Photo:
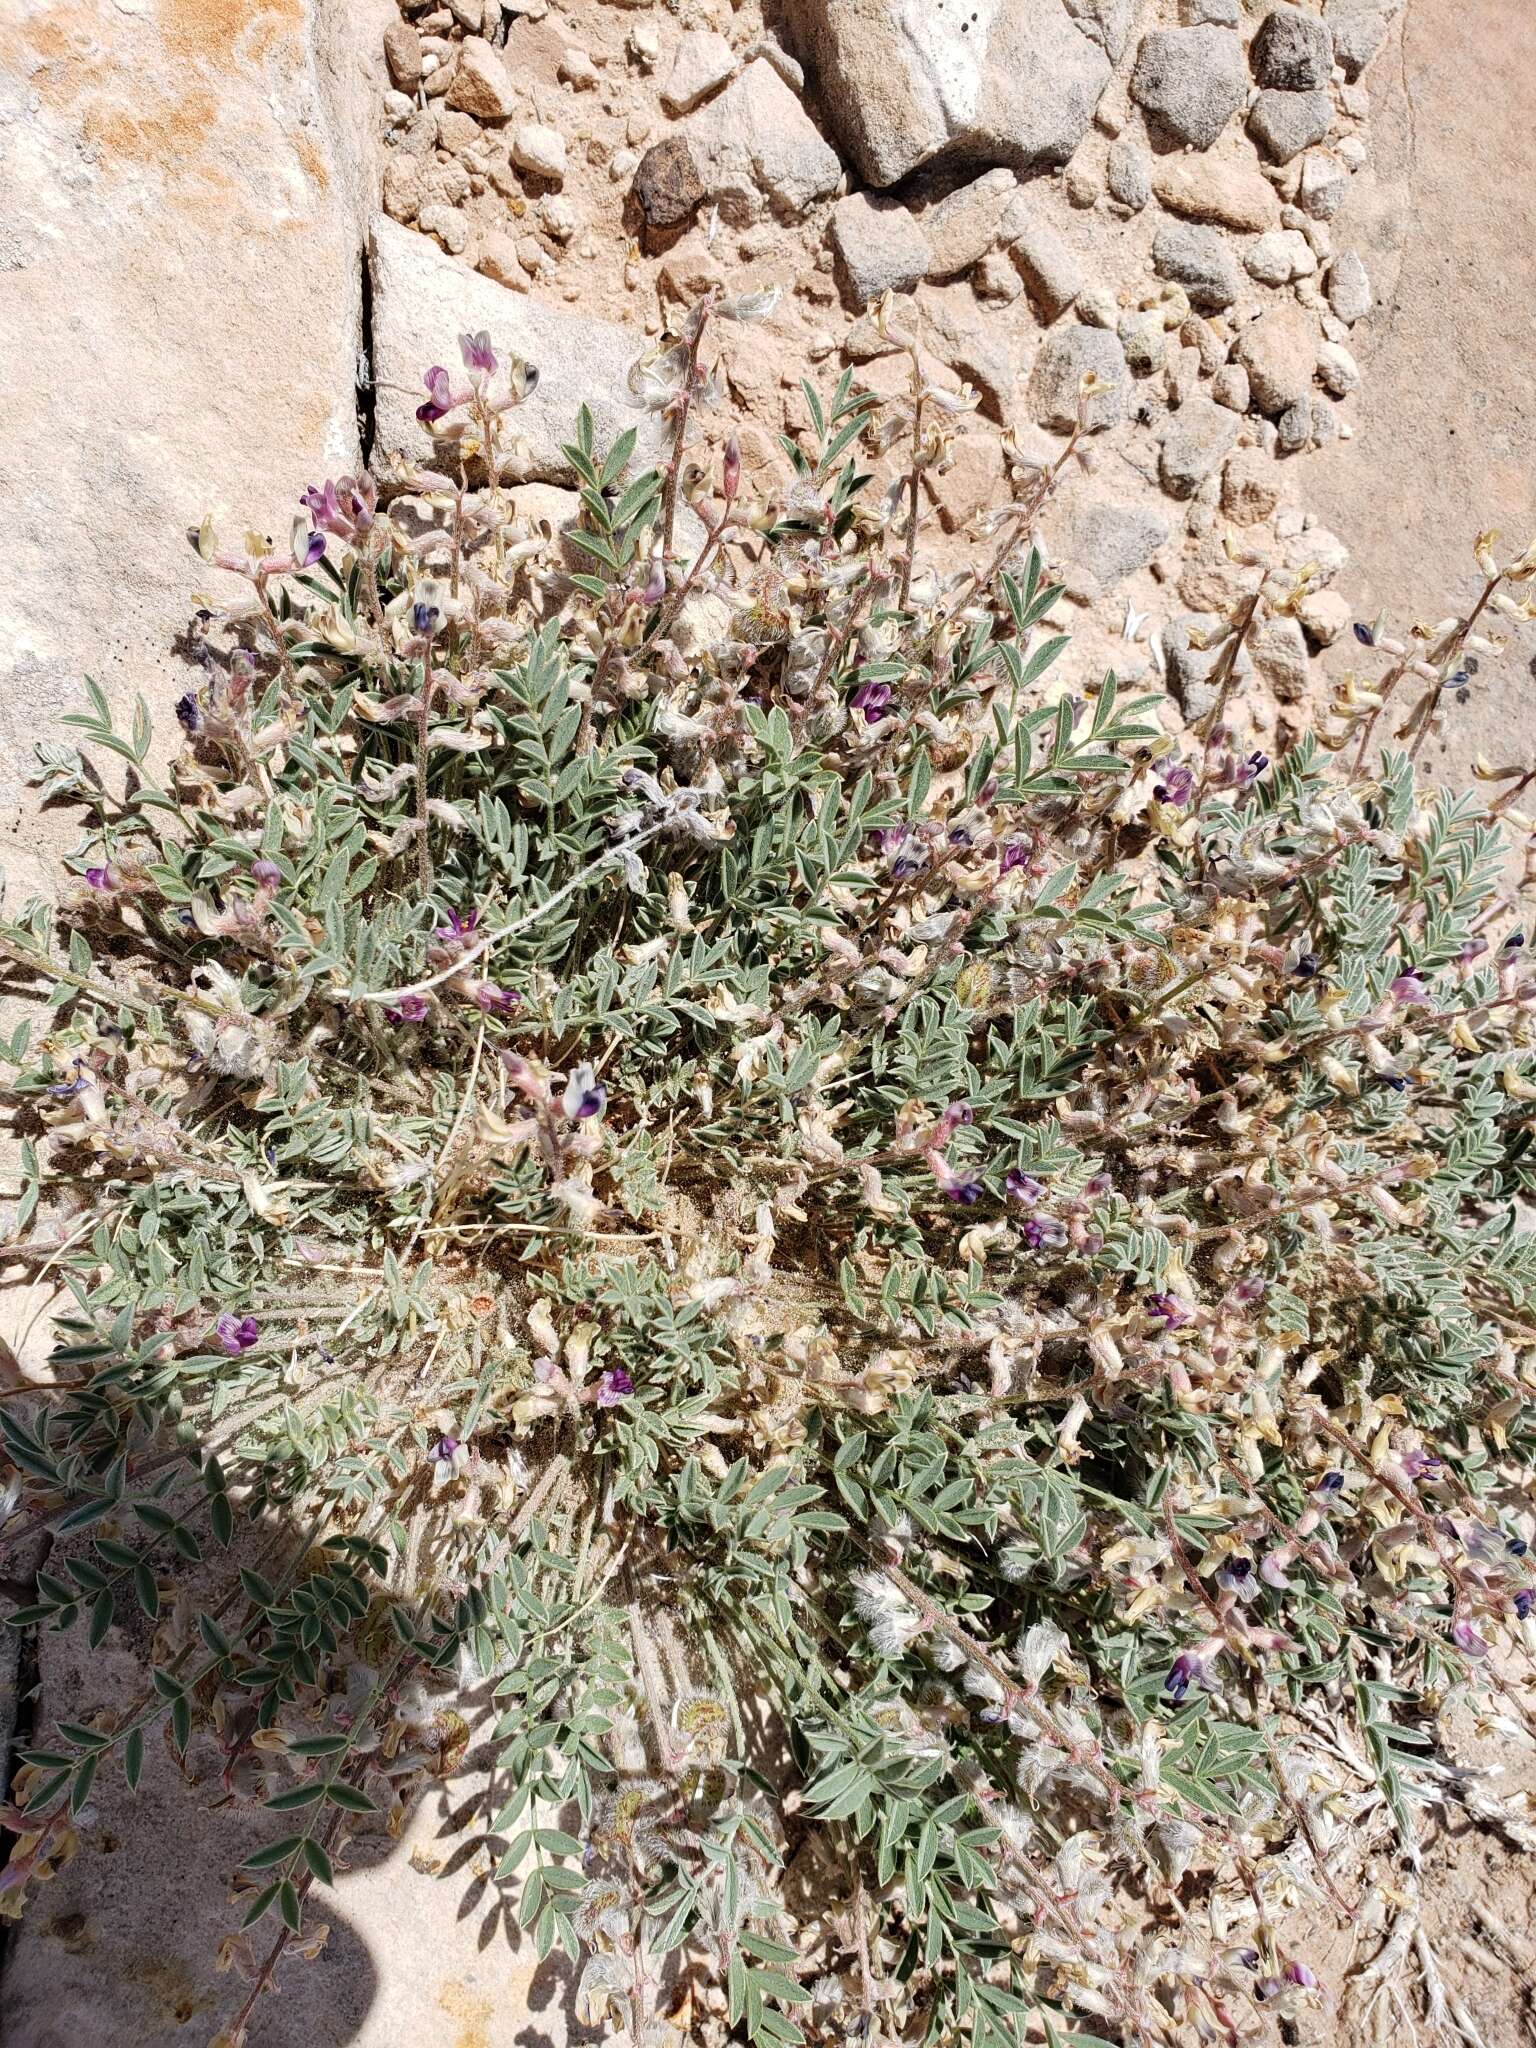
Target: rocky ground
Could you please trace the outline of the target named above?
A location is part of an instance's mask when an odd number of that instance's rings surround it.
[[[1524,85],[1536,61],[1536,14],[1510,1],[1036,0],[490,0],[13,0],[0,14],[0,344],[18,374],[0,465],[15,505],[0,600],[0,789],[9,869],[32,884],[63,835],[23,789],[32,742],[93,672],[122,707],[141,689],[163,717],[185,684],[173,643],[206,574],[182,536],[205,513],[283,533],[303,485],[410,439],[423,364],[447,359],[461,328],[482,325],[541,364],[542,388],[525,416],[530,519],[564,517],[561,440],[582,397],[609,432],[628,422],[626,371],[706,288],[782,292],[766,325],[729,330],[723,355],[752,488],[767,489],[775,436],[804,422],[799,375],[889,390],[898,370],[865,306],[884,291],[920,335],[936,382],[971,385],[1018,455],[964,433],[930,495],[929,544],[941,555],[1064,439],[1082,369],[1095,370],[1093,469],[1074,475],[1043,524],[1075,609],[1071,683],[1102,668],[1170,682],[1169,726],[1202,709],[1199,624],[1259,574],[1224,543],[1289,577],[1316,565],[1300,622],[1257,647],[1243,715],[1277,739],[1326,702],[1327,674],[1357,659],[1350,619],[1437,617],[1467,585],[1472,530],[1499,521],[1523,545],[1532,523],[1531,211],[1536,165]],[[86,1851],[9,1943],[0,1988],[6,2048],[203,2048],[238,1995],[225,1883],[245,1844],[207,1757],[186,1787],[168,1756],[150,1759],[138,1813],[119,1789],[98,1792]],[[475,1744],[455,1748],[405,1836],[343,1876],[320,1958],[295,1967],[252,2030],[251,2048],[418,2041],[426,2048],[547,2048],[576,2039],[566,1976],[521,1945],[480,1832],[495,1794]],[[1463,1735],[1466,1760],[1505,1773],[1427,1817],[1426,1933],[1441,2005],[1411,1932],[1368,1985],[1348,1982],[1394,1923],[1319,1935],[1332,1999],[1300,2024],[1305,2043],[1443,2040],[1506,2048],[1532,2037],[1531,1859],[1483,1797],[1530,1798],[1529,1748],[1514,1721]],[[0,1684],[0,1721],[101,1703],[130,1681],[132,1645],[47,1638]],[[1443,758],[1453,770],[1530,745],[1528,646],[1486,660]]]
[[[1112,662],[1123,677],[1167,680],[1174,719],[1208,709],[1200,630],[1251,586],[1254,569],[1227,545],[1311,585],[1296,619],[1276,621],[1256,647],[1248,716],[1261,735],[1283,740],[1322,697],[1310,665],[1348,626],[1345,543],[1308,510],[1309,457],[1352,438],[1362,376],[1354,345],[1375,311],[1368,266],[1336,222],[1355,184],[1372,185],[1370,73],[1393,62],[1397,0],[1328,0],[1326,11],[1225,0],[1051,0],[1038,8],[882,7],[689,0],[671,9],[592,0],[406,4],[384,36],[392,87],[383,100],[385,210],[503,288],[664,336],[707,288],[780,290],[767,325],[733,337],[723,356],[750,482],[776,475],[776,436],[804,425],[803,373],[893,392],[906,368],[866,309],[889,292],[894,324],[919,333],[938,382],[974,388],[982,417],[1010,427],[1017,466],[990,431],[962,434],[928,495],[936,550],[1009,495],[1025,463],[1050,460],[1075,418],[1080,377],[1094,372],[1095,472],[1073,477],[1044,524],[1081,621],[1063,686]]]

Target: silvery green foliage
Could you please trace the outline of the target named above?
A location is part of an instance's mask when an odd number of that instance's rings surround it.
[[[178,757],[162,774],[143,712],[120,733],[100,692],[41,753],[46,790],[86,815],[61,910],[31,903],[0,930],[0,949],[46,1008],[8,1042],[29,1138],[13,1253],[68,1284],[49,1394],[3,1402],[6,1548],[44,1526],[55,1542],[18,1623],[110,1632],[135,1606],[155,1627],[141,1701],[41,1730],[13,1787],[6,1909],[69,1854],[97,1772],[140,1773],[147,1741],[221,1741],[234,1794],[271,1810],[272,1840],[240,1873],[255,1989],[221,2038],[232,2043],[357,1828],[377,1827],[464,1750],[458,1685],[489,1689],[507,1799],[480,1823],[530,1940],[581,1957],[583,2009],[634,2042],[1157,2040],[1308,1998],[1312,1972],[1282,1945],[1272,1850],[1326,1901],[1340,1814],[1386,1813],[1412,1859],[1418,1766],[1440,1708],[1529,1609],[1530,1324],[1536,1257],[1514,1211],[1529,1178],[1533,1002],[1516,939],[1494,922],[1502,843],[1471,798],[1420,793],[1401,753],[1351,779],[1309,742],[1274,766],[1211,727],[1172,749],[1151,699],[1059,688],[1058,590],[1027,538],[1043,484],[1001,515],[971,569],[943,583],[915,565],[919,470],[944,456],[943,416],[920,390],[885,423],[844,384],[819,398],[781,500],[746,506],[733,447],[714,487],[685,461],[703,320],[662,377],[680,454],[661,476],[576,430],[581,517],[562,554],[477,479],[529,377],[468,336],[465,383],[427,378],[441,470],[314,489],[288,551],[199,544],[248,594],[202,620]],[[1230,1893],[1230,1947],[1164,1939],[1140,1911],[1198,1880]],[[907,436],[914,484],[867,513],[860,449]],[[678,540],[686,500],[708,536],[690,563]],[[1319,1739],[1351,1730],[1358,1780]]]

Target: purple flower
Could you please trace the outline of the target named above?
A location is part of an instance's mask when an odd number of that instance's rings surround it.
[[[460,345],[463,362],[467,370],[483,372],[488,375],[494,374],[498,366],[498,361],[491,344],[488,332],[483,330],[474,334],[464,334],[460,336]]]
[[[358,480],[348,476],[319,486],[311,485],[302,495],[300,501],[309,511],[314,525],[324,532],[346,540],[355,540],[373,526],[377,499],[377,488],[372,478],[366,475]]]
[[[259,1338],[259,1324],[252,1315],[237,1318],[232,1312],[224,1311],[216,1319],[215,1334],[220,1347],[228,1356],[238,1357],[253,1346]]]
[[[1441,1460],[1419,1447],[1402,1455],[1399,1461],[1403,1473],[1411,1480],[1415,1481],[1422,1477],[1434,1477],[1442,1470]]]
[[[435,606],[419,600],[413,605],[411,613],[412,626],[417,635],[429,638],[436,632],[441,616],[439,609]]]
[[[448,1462],[453,1459],[460,1447],[459,1440],[449,1435],[443,1435],[432,1448],[430,1455],[434,1461]]]
[[[598,1407],[608,1409],[616,1407],[634,1391],[634,1382],[628,1371],[621,1367],[613,1367],[603,1372],[599,1379],[596,1401]]]
[[[322,558],[326,551],[326,535],[318,529],[311,529],[301,549],[296,556],[296,566],[303,568],[311,566]]]
[[[453,403],[450,380],[447,370],[441,366],[434,366],[425,373],[424,383],[430,397],[417,409],[416,418],[429,428],[446,415],[452,408]]]
[[[973,1206],[980,1198],[984,1191],[982,1181],[963,1177],[952,1180],[943,1190],[948,1200],[962,1206]]]
[[[1375,635],[1371,628],[1364,623],[1356,622],[1353,626],[1354,635],[1358,642],[1367,647],[1375,647]]]
[[[652,608],[665,598],[667,588],[665,562],[658,554],[650,561],[646,582],[636,594],[636,601]]]
[[[1164,1689],[1175,1702],[1182,1701],[1189,1689],[1191,1682],[1201,1676],[1203,1667],[1199,1659],[1188,1653],[1183,1653],[1175,1661],[1164,1680]]]
[[[1026,1207],[1033,1207],[1042,1197],[1045,1191],[1044,1184],[1033,1176],[1018,1169],[1010,1169],[1005,1177],[1004,1186],[1008,1197]]]
[[[1155,1292],[1148,1297],[1148,1308],[1154,1317],[1163,1322],[1166,1330],[1171,1333],[1189,1324],[1192,1319],[1192,1313],[1178,1297],[1166,1292]]]
[[[1047,1248],[1058,1248],[1066,1242],[1067,1233],[1064,1226],[1054,1218],[1043,1216],[1031,1216],[1023,1223],[1021,1233],[1027,1247],[1032,1250]]]
[[[1452,1639],[1465,1654],[1476,1658],[1487,1654],[1488,1645],[1470,1620],[1463,1618],[1454,1623],[1451,1631]]]
[[[342,514],[336,484],[329,480],[320,486],[310,485],[302,495],[299,502],[307,508],[315,525],[333,533],[341,532]]]
[[[402,997],[399,1002],[386,1010],[386,1016],[392,1021],[398,1023],[414,1023],[422,1021],[428,1015],[429,1003],[423,995],[411,994]]]
[[[1428,1004],[1430,996],[1421,974],[1416,970],[1408,970],[1396,976],[1390,984],[1389,993],[1395,1001],[1404,1006],[1414,1006]]]
[[[939,1121],[946,1134],[958,1126],[971,1126],[974,1122],[974,1113],[969,1103],[963,1099],[949,1104],[941,1114]]]
[[[1344,1485],[1344,1476],[1341,1471],[1333,1470],[1325,1473],[1314,1490],[1317,1494],[1334,1495],[1342,1492]]]
[[[1238,788],[1248,788],[1257,782],[1269,768],[1270,762],[1268,755],[1262,751],[1255,751],[1237,768],[1235,779]]]
[[[585,1120],[600,1115],[606,1107],[607,1095],[605,1086],[595,1078],[594,1070],[590,1063],[583,1063],[574,1070],[568,1078],[562,1099],[562,1105],[567,1116],[576,1121]]]
[[[175,706],[175,715],[185,731],[190,735],[197,732],[201,725],[201,715],[195,692],[188,691],[179,698]]]
[[[1245,1306],[1255,1304],[1264,1297],[1267,1283],[1261,1274],[1252,1274],[1245,1277],[1235,1285],[1232,1291],[1232,1298],[1235,1303]]]
[[[1177,763],[1165,772],[1163,778],[1154,788],[1153,795],[1156,800],[1173,808],[1182,808],[1190,802],[1195,790],[1195,779],[1192,769],[1182,763]]]
[[[502,989],[491,980],[482,980],[475,985],[472,999],[485,1014],[507,1014],[522,1000],[518,992]]]
[[[101,865],[88,867],[84,870],[84,879],[89,887],[100,892],[110,892],[115,886],[115,880],[109,866]]]
[[[473,908],[464,916],[451,909],[446,913],[446,922],[434,928],[434,937],[443,943],[466,946],[471,943],[479,923],[479,911]]]
[[[1279,1590],[1289,1590],[1292,1583],[1286,1573],[1285,1566],[1290,1560],[1282,1550],[1267,1554],[1261,1561],[1258,1569],[1259,1575],[1266,1585]]]
[[[281,872],[276,863],[268,859],[259,859],[253,863],[251,872],[253,880],[263,889],[275,890],[281,883]]]
[[[1318,1981],[1313,1971],[1303,1963],[1295,1960],[1285,1964],[1284,1975],[1291,1983],[1304,1988],[1315,1987]]]
[[[1084,1184],[1083,1194],[1090,1198],[1097,1198],[1109,1194],[1113,1186],[1112,1177],[1106,1172],[1100,1171],[1092,1175]]]
[[[863,711],[866,724],[873,724],[883,718],[893,695],[890,685],[880,682],[866,682],[854,691],[850,700],[851,707]]]
[[[1005,875],[1014,869],[1026,866],[1030,856],[1030,849],[1028,843],[1020,838],[1005,842],[1001,853],[1000,874]]]
[[[908,825],[882,829],[879,841],[889,863],[890,872],[894,879],[901,880],[909,878],[919,873],[926,862],[921,841],[917,839]]]
[[[1529,1616],[1536,1601],[1536,1595],[1530,1588],[1523,1588],[1515,1593],[1513,1603],[1516,1618],[1523,1621]]]

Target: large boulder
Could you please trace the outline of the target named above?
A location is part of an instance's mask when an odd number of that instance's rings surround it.
[[[540,303],[466,270],[424,237],[378,214],[370,230],[377,447],[425,462],[432,458],[432,439],[415,415],[425,396],[423,377],[427,368],[440,363],[459,375],[459,334],[485,329],[497,351],[519,355],[540,371],[531,398],[506,417],[512,446],[502,472],[507,479],[569,483],[575,479],[562,447],[573,439],[577,410],[584,401],[592,411],[598,443],[607,447],[630,425],[639,428],[638,461],[645,464],[661,456],[663,436],[658,414],[637,410],[627,388],[628,371],[643,352],[643,340],[612,324],[574,311]]]
[[[889,187],[923,164],[942,158],[1023,168],[1065,162],[1087,130],[1112,70],[1109,50],[1122,48],[1135,10],[1120,0],[994,0],[982,7],[962,0],[790,0],[790,18],[797,48],[814,72],[824,113],[866,184]]]
[[[230,545],[249,528],[284,538],[307,484],[358,466],[363,230],[370,207],[384,25],[397,11],[380,0],[286,0],[282,7],[130,5],[124,0],[3,0],[0,33],[0,358],[10,364],[15,395],[0,428],[0,464],[11,509],[0,611],[0,796],[13,901],[49,880],[49,850],[73,843],[78,821],[66,812],[36,815],[23,788],[38,737],[60,738],[57,715],[78,706],[83,676],[92,675],[124,717],[142,690],[165,743],[190,672],[168,654],[201,593],[233,601],[241,586],[199,560],[185,537],[209,513]],[[93,2038],[59,2019],[71,2039]]]

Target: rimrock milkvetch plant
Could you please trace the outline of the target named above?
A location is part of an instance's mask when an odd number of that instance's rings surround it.
[[[6,1913],[86,1846],[105,1775],[138,1782],[149,1742],[218,1756],[221,1793],[270,1814],[270,1837],[235,1874],[227,1956],[246,1980],[218,2038],[238,2044],[277,1973],[323,1940],[320,1906],[359,1831],[400,1831],[413,1795],[463,1755],[472,1695],[488,1703],[501,1764],[479,1827],[536,1952],[569,1951],[585,2017],[630,2043],[1241,2041],[1316,1999],[1316,1972],[1281,1924],[1297,1899],[1349,1916],[1349,1835],[1375,1827],[1409,1896],[1441,1717],[1530,1646],[1536,1243],[1522,1227],[1536,1097],[1536,983],[1507,903],[1503,827],[1474,797],[1422,789],[1383,712],[1402,683],[1414,748],[1455,690],[1474,617],[1400,644],[1374,623],[1326,734],[1271,762],[1229,724],[1229,684],[1254,626],[1307,591],[1262,561],[1215,654],[1215,710],[1187,731],[1163,699],[1074,674],[1035,518],[1084,436],[1045,471],[1010,453],[1012,490],[947,574],[925,558],[919,485],[968,400],[923,384],[895,403],[810,386],[778,495],[749,500],[734,441],[710,455],[715,330],[754,305],[708,301],[631,382],[674,431],[659,471],[573,422],[573,521],[552,537],[503,481],[531,371],[480,334],[424,379],[434,458],[313,486],[287,548],[195,536],[221,587],[198,616],[177,754],[161,774],[144,710],[121,732],[101,691],[39,750],[45,794],[84,815],[61,901],[9,908],[0,953],[42,1011],[9,1033],[25,1182],[8,1254],[68,1290],[46,1379],[0,1400],[1,1551],[51,1542],[15,1624],[148,1639],[140,1697],[37,1729],[9,1790]],[[1496,559],[1485,536],[1483,612],[1521,608],[1536,558]]]

